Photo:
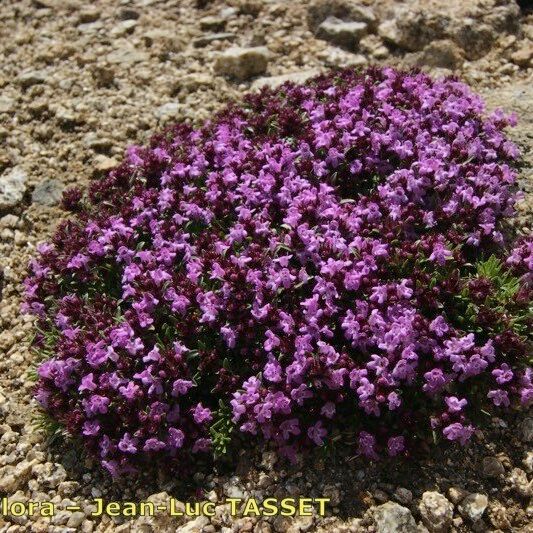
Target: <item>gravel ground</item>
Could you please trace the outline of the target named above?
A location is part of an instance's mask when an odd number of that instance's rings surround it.
[[[286,79],[303,80],[328,67],[376,64],[425,68],[437,76],[455,73],[486,97],[489,108],[500,107],[518,114],[519,126],[510,133],[524,153],[520,182],[526,192],[518,224],[530,228],[533,192],[531,147],[533,136],[533,15],[510,0],[359,1],[355,0],[236,0],[232,1],[188,0],[0,0],[0,224],[0,422],[0,496],[17,502],[53,501],[59,510],[54,517],[0,515],[0,532],[208,531],[376,531],[381,532],[440,531],[533,531],[533,420],[530,413],[510,413],[503,419],[492,417],[467,449],[422,450],[410,461],[371,465],[341,448],[326,458],[318,452],[292,467],[278,461],[274,453],[251,448],[217,466],[193,465],[197,475],[185,482],[168,472],[148,472],[142,479],[112,483],[69,439],[50,439],[32,423],[36,413],[28,372],[34,355],[27,349],[33,321],[19,312],[25,267],[38,242],[46,239],[64,213],[57,206],[64,186],[86,184],[117,164],[127,144],[143,142],[162,125],[185,119],[198,124],[226,102],[263,84],[277,84]],[[187,519],[160,514],[154,517],[90,517],[94,499],[166,501],[171,496],[183,501],[207,500],[216,504],[216,516]],[[326,517],[230,517],[225,497],[284,497],[330,497]],[[76,504],[78,512],[65,509]]]

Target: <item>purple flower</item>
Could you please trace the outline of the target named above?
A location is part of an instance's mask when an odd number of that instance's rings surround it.
[[[379,457],[375,449],[376,445],[376,441],[375,436],[367,432],[363,431],[359,433],[358,442],[358,449],[359,453],[373,460],[377,460]]]
[[[236,337],[237,337],[236,333],[232,328],[228,327],[222,327],[220,331],[226,343],[229,348],[234,348],[236,343]]]
[[[313,393],[309,389],[307,385],[301,384],[296,388],[291,391],[291,398],[299,405],[303,405],[305,400],[313,397]]]
[[[383,304],[386,301],[388,292],[387,287],[388,286],[382,285],[372,288],[372,295],[370,296],[370,300],[379,304]]]
[[[464,446],[469,440],[474,432],[474,428],[471,426],[464,426],[460,423],[456,422],[449,425],[443,429],[443,433],[445,437],[449,440],[453,441],[457,441]]]
[[[265,366],[263,373],[264,377],[268,380],[272,382],[280,382],[282,379],[282,368],[278,361],[272,356],[269,356],[269,362]]]
[[[109,398],[99,395],[91,395],[88,400],[84,400],[85,404],[85,408],[88,415],[93,415],[98,413],[103,414],[107,413],[110,402]]]
[[[144,356],[142,360],[147,363],[150,362],[158,362],[161,360],[161,356],[159,350],[160,349],[156,346],[145,356]]]
[[[437,242],[434,246],[431,254],[428,259],[437,263],[440,265],[444,265],[447,260],[453,256],[452,252],[446,248],[442,242]]]
[[[388,439],[387,445],[387,449],[389,456],[395,456],[401,454],[405,449],[405,438],[402,436],[398,436],[396,437],[392,437]]]
[[[438,392],[443,388],[447,381],[445,376],[443,372],[440,368],[434,368],[434,369],[424,374],[424,379],[426,380],[426,384],[423,386],[423,390],[430,393],[434,393]]]
[[[185,435],[182,430],[175,428],[169,428],[168,432],[169,434],[168,440],[171,447],[176,448],[181,448],[183,445],[185,439]]]
[[[145,441],[145,443],[143,447],[143,451],[148,452],[157,452],[162,450],[166,448],[166,444],[163,442],[155,438],[150,438]]]
[[[174,396],[185,395],[194,385],[192,381],[182,379],[178,379],[174,381],[172,388],[172,395]]]
[[[510,407],[510,401],[507,392],[501,389],[496,389],[494,390],[490,390],[487,395],[488,398],[491,399],[495,406],[499,406]]]
[[[335,404],[332,402],[328,402],[324,404],[324,405],[321,409],[320,413],[327,418],[331,419],[334,417],[336,410]]]
[[[449,327],[444,318],[440,315],[434,319],[430,324],[429,329],[440,337],[444,336],[449,330]]]
[[[450,413],[457,413],[462,411],[467,404],[468,403],[466,399],[459,399],[454,396],[450,396],[452,397],[446,397],[445,400],[447,406]]]
[[[267,329],[266,335],[267,339],[264,344],[264,349],[268,352],[272,351],[272,350],[280,345],[280,340],[272,331],[268,330]]]
[[[309,428],[307,432],[309,438],[318,446],[323,445],[325,436],[327,435],[327,430],[323,426],[322,420],[318,422]]]
[[[269,401],[264,403],[261,403],[254,406],[253,410],[255,417],[256,421],[262,424],[271,420],[272,416],[272,405]]]
[[[94,391],[97,387],[97,386],[94,382],[94,374],[91,372],[83,377],[81,381],[81,383],[78,389],[79,392],[88,391]]]
[[[500,367],[492,371],[492,375],[495,377],[496,381],[500,386],[512,380],[514,375],[511,369],[507,363],[503,363]]]
[[[211,439],[207,438],[198,438],[194,443],[192,449],[192,453],[205,452],[206,452],[210,449],[212,442],[211,444]]]
[[[121,473],[122,471],[119,466],[117,461],[113,460],[102,460],[101,463],[104,468],[108,471],[110,475],[114,478],[118,477]]]
[[[357,389],[357,393],[361,401],[365,401],[373,395],[375,389],[374,385],[370,383],[370,381],[366,378],[361,378],[360,385]]]
[[[127,385],[119,387],[120,392],[127,400],[131,401],[135,399],[140,393],[140,387],[133,382],[134,381],[128,381]]]
[[[192,410],[193,416],[194,421],[198,424],[202,424],[206,422],[210,422],[212,419],[212,414],[210,409],[203,407],[201,403],[198,403],[194,409]]]
[[[138,451],[137,444],[137,439],[132,439],[129,433],[126,432],[118,444],[118,448],[123,452],[128,453],[135,453]]]
[[[100,424],[95,420],[87,420],[83,425],[83,434],[87,436],[94,436],[98,434],[100,429]]]
[[[395,392],[391,392],[387,397],[388,404],[389,410],[393,410],[397,409],[401,406],[402,402],[400,396]]]

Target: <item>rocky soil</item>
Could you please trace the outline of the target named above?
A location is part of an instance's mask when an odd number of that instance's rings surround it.
[[[143,478],[112,483],[68,439],[49,439],[33,422],[36,411],[28,372],[34,357],[28,348],[33,321],[19,312],[25,267],[37,243],[47,238],[64,213],[57,207],[64,187],[97,179],[118,162],[127,144],[143,142],[162,125],[185,119],[199,123],[227,101],[265,84],[276,85],[287,79],[299,81],[330,67],[375,64],[426,68],[437,76],[456,74],[485,95],[489,106],[517,111],[520,125],[510,133],[525,153],[520,178],[525,192],[519,224],[531,226],[533,111],[533,15],[512,0],[405,0],[400,2],[361,0],[214,0],[0,0],[0,291],[0,497],[9,496],[12,501],[54,501],[59,511],[53,518],[0,516],[0,532],[213,531],[295,532],[310,531],[444,532],[449,531],[533,531],[533,420],[530,413],[511,413],[503,419],[487,417],[486,430],[477,432],[471,446],[460,452],[454,449],[422,450],[409,461],[373,465],[340,449],[330,456],[312,455],[293,467],[280,462],[272,451],[246,450],[230,464],[219,464],[214,470],[195,465],[198,473],[186,483],[171,473],[149,471]],[[108,500],[165,500],[170,495],[185,501],[206,499],[216,503],[216,517],[185,520],[161,515],[151,518],[90,518],[92,499],[100,496]],[[266,519],[230,517],[224,497],[300,496],[332,498],[325,517],[275,517]],[[81,511],[65,510],[76,503]]]

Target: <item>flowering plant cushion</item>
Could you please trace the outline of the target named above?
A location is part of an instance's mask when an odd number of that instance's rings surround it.
[[[408,453],[411,445],[435,435],[464,444],[470,439],[480,412],[517,404],[528,405],[533,400],[532,372],[526,357],[532,275],[532,239],[525,235],[513,241],[505,223],[515,213],[517,148],[506,138],[503,130],[515,120],[498,112],[486,117],[481,99],[455,78],[436,81],[424,74],[384,68],[358,73],[348,70],[323,75],[303,85],[286,84],[276,90],[264,89],[229,107],[197,130],[182,123],[153,137],[148,147],[131,146],[122,164],[92,186],[86,198],[71,190],[64,201],[76,214],[61,224],[51,242],[41,245],[26,283],[26,309],[36,315],[39,329],[35,345],[46,357],[39,367],[36,397],[43,409],[75,435],[81,436],[89,449],[114,476],[160,456],[178,462],[190,454],[221,453],[235,435],[256,436],[271,442],[290,459],[301,448],[323,445],[347,428],[357,433],[357,451],[371,458]]]

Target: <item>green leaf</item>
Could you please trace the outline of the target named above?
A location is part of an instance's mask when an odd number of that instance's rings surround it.
[[[498,277],[501,273],[502,269],[502,263],[496,256],[492,255],[485,261],[477,263],[477,272],[479,276],[485,277],[491,280]]]

